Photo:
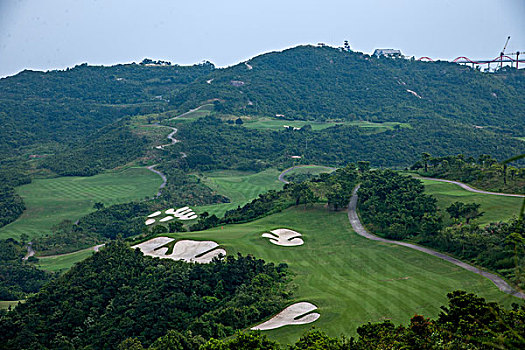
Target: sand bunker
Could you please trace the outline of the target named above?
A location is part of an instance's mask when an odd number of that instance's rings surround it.
[[[134,246],[131,248],[138,248],[146,255],[162,258],[166,258],[176,260],[183,260],[187,262],[204,263],[212,262],[213,258],[226,255],[226,251],[218,246],[217,242],[209,241],[204,241],[182,240],[176,242],[173,248],[173,252],[167,255],[168,247],[161,247],[175,240],[173,238],[163,237],[157,237],[150,240]]]
[[[288,325],[299,325],[311,323],[315,321],[320,317],[320,313],[309,313],[317,309],[316,306],[308,302],[300,302],[290,306],[286,308],[278,314],[269,320],[255,327],[251,328],[251,330],[269,330],[279,328]]]
[[[301,234],[295,231],[287,229],[277,229],[270,231],[272,233],[263,233],[261,237],[269,238],[271,243],[282,246],[296,246],[303,245],[304,243],[303,239],[299,238]]]
[[[168,215],[164,217],[160,219],[159,218],[159,222],[166,222],[172,220],[176,218],[180,220],[193,220],[198,218],[198,216],[191,208],[187,207],[183,207],[176,210],[172,208],[165,210],[164,213]],[[162,211],[157,211],[147,216],[149,218],[145,223],[146,225],[150,225],[156,222],[156,217],[162,214]]]

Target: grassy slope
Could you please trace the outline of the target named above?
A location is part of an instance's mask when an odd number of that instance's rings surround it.
[[[493,195],[475,193],[467,191],[456,185],[452,184],[429,180],[423,180],[426,193],[434,195],[438,201],[438,205],[446,215],[445,209],[457,200],[466,203],[475,202],[481,204],[481,211],[485,212],[483,216],[475,221],[479,224],[487,224],[491,222],[504,221],[508,220],[513,216],[517,216],[522,202],[522,198],[497,196]]]
[[[206,211],[211,214],[214,214],[220,217],[228,210],[234,209],[248,202],[269,190],[281,190],[283,185],[278,179],[279,171],[275,169],[268,169],[258,173],[251,173],[235,171],[215,171],[205,173],[202,179],[207,186],[230,199],[231,203],[218,204],[196,207],[194,211],[201,213]]]
[[[91,256],[94,252],[93,248],[90,247],[76,252],[54,256],[44,257],[39,257],[39,261],[36,264],[37,267],[44,270],[54,272],[62,272],[67,270],[71,268],[75,263],[83,260]]]
[[[289,180],[290,176],[304,174],[316,176],[321,174],[322,173],[331,173],[333,170],[329,168],[324,166],[310,165],[306,165],[304,166],[300,166],[293,169],[287,173],[284,177],[285,180]]]
[[[142,199],[146,196],[151,196],[155,194],[162,181],[159,176],[143,168],[131,168],[121,171],[102,174],[91,177],[62,177],[51,179],[36,179],[30,184],[19,187],[16,191],[24,198],[27,208],[18,220],[0,229],[0,240],[11,237],[18,238],[23,232],[33,237],[48,233],[51,227],[63,220],[68,219],[75,221],[92,211],[94,202],[102,202],[106,205],[121,203]]]
[[[313,130],[320,130],[337,125],[349,125],[367,129],[368,132],[375,133],[382,132],[388,130],[392,130],[396,124],[404,128],[410,127],[410,125],[406,123],[391,122],[377,123],[365,121],[334,122],[325,122],[303,121],[291,121],[279,119],[265,118],[255,118],[247,121],[242,125],[248,128],[267,130],[267,129],[280,131],[284,129],[284,125],[300,128],[307,124],[311,125]]]
[[[368,321],[374,322],[389,319],[397,323],[406,323],[415,312],[427,316],[437,316],[440,306],[446,302],[446,293],[456,289],[462,289],[477,293],[491,300],[497,300],[507,305],[520,300],[503,294],[487,279],[425,254],[402,247],[370,241],[355,234],[352,230],[345,212],[330,212],[320,206],[312,209],[294,208],[247,224],[231,225],[202,232],[171,235],[178,238],[210,239],[219,242],[231,255],[237,252],[248,253],[275,263],[286,262],[294,274],[293,283],[297,287],[293,301],[310,301],[320,308],[321,318],[313,324],[300,326],[290,326],[267,332],[271,337],[284,343],[294,341],[306,330],[313,326],[326,331],[331,335],[354,334],[357,326]],[[275,246],[260,236],[262,232],[281,227],[295,229],[304,235],[305,245],[291,248]]]

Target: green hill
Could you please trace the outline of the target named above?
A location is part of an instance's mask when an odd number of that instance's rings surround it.
[[[208,76],[199,78],[171,98],[170,104],[182,110],[195,107],[207,100],[220,99],[222,111],[235,114],[251,114],[268,116],[283,115],[287,119],[324,120],[328,119],[384,121],[404,122],[429,116],[446,118],[472,126],[476,125],[522,136],[525,129],[519,113],[515,113],[517,106],[523,106],[525,102],[522,92],[525,85],[524,73],[520,72],[510,76],[503,74],[485,74],[465,66],[447,62],[424,62],[402,59],[379,58],[356,52],[348,52],[328,47],[299,46],[288,50],[260,55],[247,62],[251,68],[243,63],[224,69],[217,69]]]

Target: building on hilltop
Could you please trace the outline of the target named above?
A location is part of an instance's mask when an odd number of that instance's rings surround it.
[[[391,57],[402,58],[403,56],[400,50],[394,49],[376,49],[373,54],[374,56],[379,57]]]

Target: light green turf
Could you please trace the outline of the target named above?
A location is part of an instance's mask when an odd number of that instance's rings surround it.
[[[306,210],[301,206],[249,223],[237,225],[229,225],[201,232],[168,235],[182,239],[214,240],[226,249],[230,256],[239,252],[252,254],[269,262],[286,263],[294,276],[292,284],[296,286],[295,295],[292,302],[307,301],[318,306],[321,318],[310,325],[292,326],[265,332],[272,338],[284,343],[294,342],[305,331],[313,326],[335,336],[342,334],[355,335],[356,327],[361,324],[389,319],[396,323],[406,324],[415,313],[435,318],[447,300],[446,293],[458,289],[474,292],[491,300],[502,302],[506,305],[520,300],[500,292],[489,280],[434,257],[403,247],[368,240],[355,234],[351,228],[346,212],[332,212],[320,206]],[[297,247],[282,247],[271,244],[267,239],[260,237],[262,233],[277,228],[290,228],[302,233],[305,245]]]
[[[520,140],[525,142],[525,137],[516,137],[516,139]]]
[[[198,213],[207,212],[222,217],[227,210],[234,209],[247,203],[253,199],[258,197],[259,194],[267,192],[269,190],[281,190],[284,184],[278,181],[279,171],[275,169],[268,169],[258,173],[231,171],[217,171],[204,173],[204,177],[200,178],[205,184],[220,194],[229,198],[231,203],[218,204],[195,207],[194,210]]]
[[[485,194],[481,194],[468,191],[454,184],[428,180],[422,180],[425,186],[426,193],[431,194],[438,200],[438,205],[446,215],[445,209],[455,201],[459,201],[465,203],[470,203],[475,202],[481,204],[481,210],[485,214],[481,217],[474,222],[483,225],[493,222],[506,221],[513,217],[518,215],[523,199],[515,197],[508,197]]]
[[[178,122],[185,121],[189,121],[203,117],[208,116],[214,109],[214,105],[212,104],[205,104],[192,111],[186,113],[175,119]]]
[[[0,309],[8,309],[10,305],[13,308],[18,305],[19,302],[23,303],[26,301],[24,300],[19,300],[15,301],[0,301]]]
[[[285,125],[300,128],[308,124],[311,125],[313,130],[320,130],[337,125],[357,126],[361,128],[365,128],[369,131],[375,133],[393,129],[396,124],[403,128],[408,128],[411,126],[407,123],[391,122],[377,123],[365,121],[330,122],[300,121],[291,121],[279,119],[267,118],[253,118],[255,119],[245,120],[243,126],[250,128],[268,130],[283,130]]]
[[[27,208],[21,216],[14,222],[0,229],[0,240],[11,237],[19,238],[21,234],[26,233],[32,238],[49,232],[52,226],[66,219],[74,221],[93,211],[93,203],[102,202],[106,205],[121,203],[142,199],[147,196],[152,196],[157,192],[162,180],[159,176],[144,168],[129,168],[121,171],[106,173],[90,177],[62,177],[50,179],[35,179],[32,183],[18,187],[17,192],[23,198]]]
[[[313,165],[306,165],[304,166],[299,166],[293,169],[287,173],[284,177],[285,180],[287,180],[291,177],[289,176],[305,174],[308,175],[315,176],[319,175],[323,173],[330,173],[334,171],[334,170],[329,167]]]
[[[35,265],[39,268],[47,271],[56,272],[62,272],[70,269],[75,263],[83,260],[92,255],[94,252],[93,248],[88,248],[76,252],[65,254],[53,256],[43,257],[39,257],[39,261]]]

